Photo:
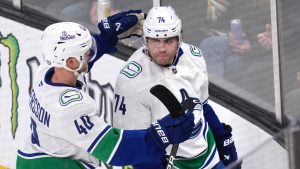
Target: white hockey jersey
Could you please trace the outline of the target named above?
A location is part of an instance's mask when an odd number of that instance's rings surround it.
[[[55,69],[44,66],[37,73],[33,88],[31,91],[29,102],[31,123],[31,133],[28,133],[28,137],[18,150],[17,165],[17,169],[31,169],[36,168],[55,169],[70,168],[74,169],[81,168],[94,168],[99,165],[99,160],[112,165],[126,165],[134,163],[136,161],[144,161],[149,158],[155,158],[164,152],[152,141],[148,144],[145,142],[144,131],[129,131],[113,128],[109,125],[105,123],[99,115],[99,111],[93,99],[84,91],[85,87],[81,84],[76,87],[58,83],[52,83],[50,79]],[[136,156],[127,157],[128,152],[135,152]],[[136,146],[140,148],[132,148]]]
[[[126,66],[121,70],[116,83],[115,90],[115,94],[113,120],[113,126],[128,129],[144,129],[149,127],[152,122],[165,116],[168,111],[164,105],[155,97],[150,92],[150,88],[155,85],[160,84],[166,86],[176,97],[180,102],[183,100],[181,90],[185,91],[191,97],[199,98],[203,105],[208,100],[208,81],[206,65],[200,49],[191,45],[183,43],[179,51],[179,56],[173,65],[168,67],[162,67],[158,65],[149,57],[145,53],[143,48],[138,49],[130,58],[127,62]],[[197,130],[190,139],[180,144],[177,154],[177,159],[175,163],[178,168],[190,169],[207,168],[212,168],[219,160],[218,154],[213,137],[207,122],[205,120],[202,111],[195,115],[195,122]],[[168,154],[170,153],[171,145],[167,150]]]

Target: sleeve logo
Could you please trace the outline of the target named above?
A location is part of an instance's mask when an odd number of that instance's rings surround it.
[[[137,63],[138,62],[133,61],[129,63],[121,70],[121,72],[120,73],[128,77],[129,78],[133,78],[135,77],[142,72],[142,66]]]
[[[73,90],[67,89],[69,90],[65,90],[60,96],[59,100],[61,105],[64,106],[65,106],[73,102],[82,100],[83,96],[82,95],[79,91],[75,90]]]

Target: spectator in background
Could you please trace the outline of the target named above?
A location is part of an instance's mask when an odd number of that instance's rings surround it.
[[[269,1],[263,0],[234,0],[230,1],[218,0],[208,0],[208,18],[211,19],[210,28],[209,28],[213,34],[211,34],[200,43],[200,48],[204,54],[208,69],[208,72],[213,74],[226,80],[234,82],[241,86],[242,73],[248,65],[252,63],[272,55],[271,54],[272,41],[271,32],[270,18]],[[236,18],[241,19],[242,25],[242,30],[244,31],[242,43],[238,43],[238,40],[230,29],[230,24],[231,20]]]
[[[92,24],[93,25],[97,25],[98,23],[98,7],[97,9],[98,5],[98,1],[94,0],[91,5],[91,7],[89,13],[89,17]]]
[[[91,8],[93,0],[83,0],[85,1],[79,0],[62,0],[64,1],[58,0],[54,0],[50,2],[49,2],[46,8],[45,9],[46,12],[50,15],[60,19],[61,20],[66,20],[71,21],[88,24],[92,24],[89,17],[89,12]]]
[[[79,0],[67,0],[61,1],[55,0],[48,4],[47,8],[46,6],[46,11],[50,14],[60,18],[60,19],[64,20],[81,22],[82,23],[89,24],[95,26],[97,26],[98,22],[98,0],[83,0],[85,1]],[[114,11],[111,6],[110,12],[112,12],[107,15],[109,16],[117,13],[119,11]]]

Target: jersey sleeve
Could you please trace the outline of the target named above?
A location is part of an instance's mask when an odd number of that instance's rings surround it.
[[[133,79],[128,78],[127,76],[120,73],[117,80],[115,87],[114,95],[115,97],[114,101],[113,124],[114,127],[122,128],[127,129],[144,129],[149,127],[151,123],[152,117],[150,110],[149,105],[143,104],[143,101],[144,93],[138,91],[134,84]],[[124,109],[126,106],[126,110]]]
[[[62,116],[60,116],[62,123],[55,128],[56,134],[60,137],[68,141],[70,144],[74,144],[98,159],[109,164],[119,166],[140,163],[145,161],[148,159],[153,159],[161,156],[164,152],[154,141],[148,138],[147,130],[124,130],[112,127],[104,122],[101,117],[96,115],[94,106],[87,104],[77,104],[62,112]]]
[[[114,42],[113,42],[104,36],[100,34],[94,34],[92,35],[96,43],[96,47],[97,49],[95,58],[88,63],[88,66],[89,70],[87,71],[90,71],[96,61],[100,58],[105,54],[113,54],[117,52],[118,51],[116,47],[116,43]]]
[[[201,102],[203,103],[207,102],[208,96],[209,96],[208,89],[209,82],[208,81],[207,67],[206,64],[202,51],[199,48],[189,44],[184,44],[183,47],[186,53],[187,52],[189,54],[193,62],[192,64],[195,64],[196,68],[196,69],[200,74],[201,83],[200,83],[197,85],[201,84],[200,87],[199,97]]]
[[[203,81],[201,87],[200,85],[201,96],[200,94],[200,99],[202,103],[203,104],[207,102],[209,95],[208,88],[209,84],[207,71],[206,64],[206,63],[203,56],[199,58],[197,58],[197,59],[201,68],[202,76]]]

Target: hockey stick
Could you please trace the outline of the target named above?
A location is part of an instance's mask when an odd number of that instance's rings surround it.
[[[165,87],[166,86],[160,85],[154,85],[150,90],[151,94],[153,95],[161,101],[165,106],[173,117],[177,117],[181,115],[183,113],[181,108],[181,104],[179,102],[170,90]],[[175,158],[178,150],[179,144],[174,144],[172,147],[166,169],[172,169],[174,165],[173,161],[174,161]]]

